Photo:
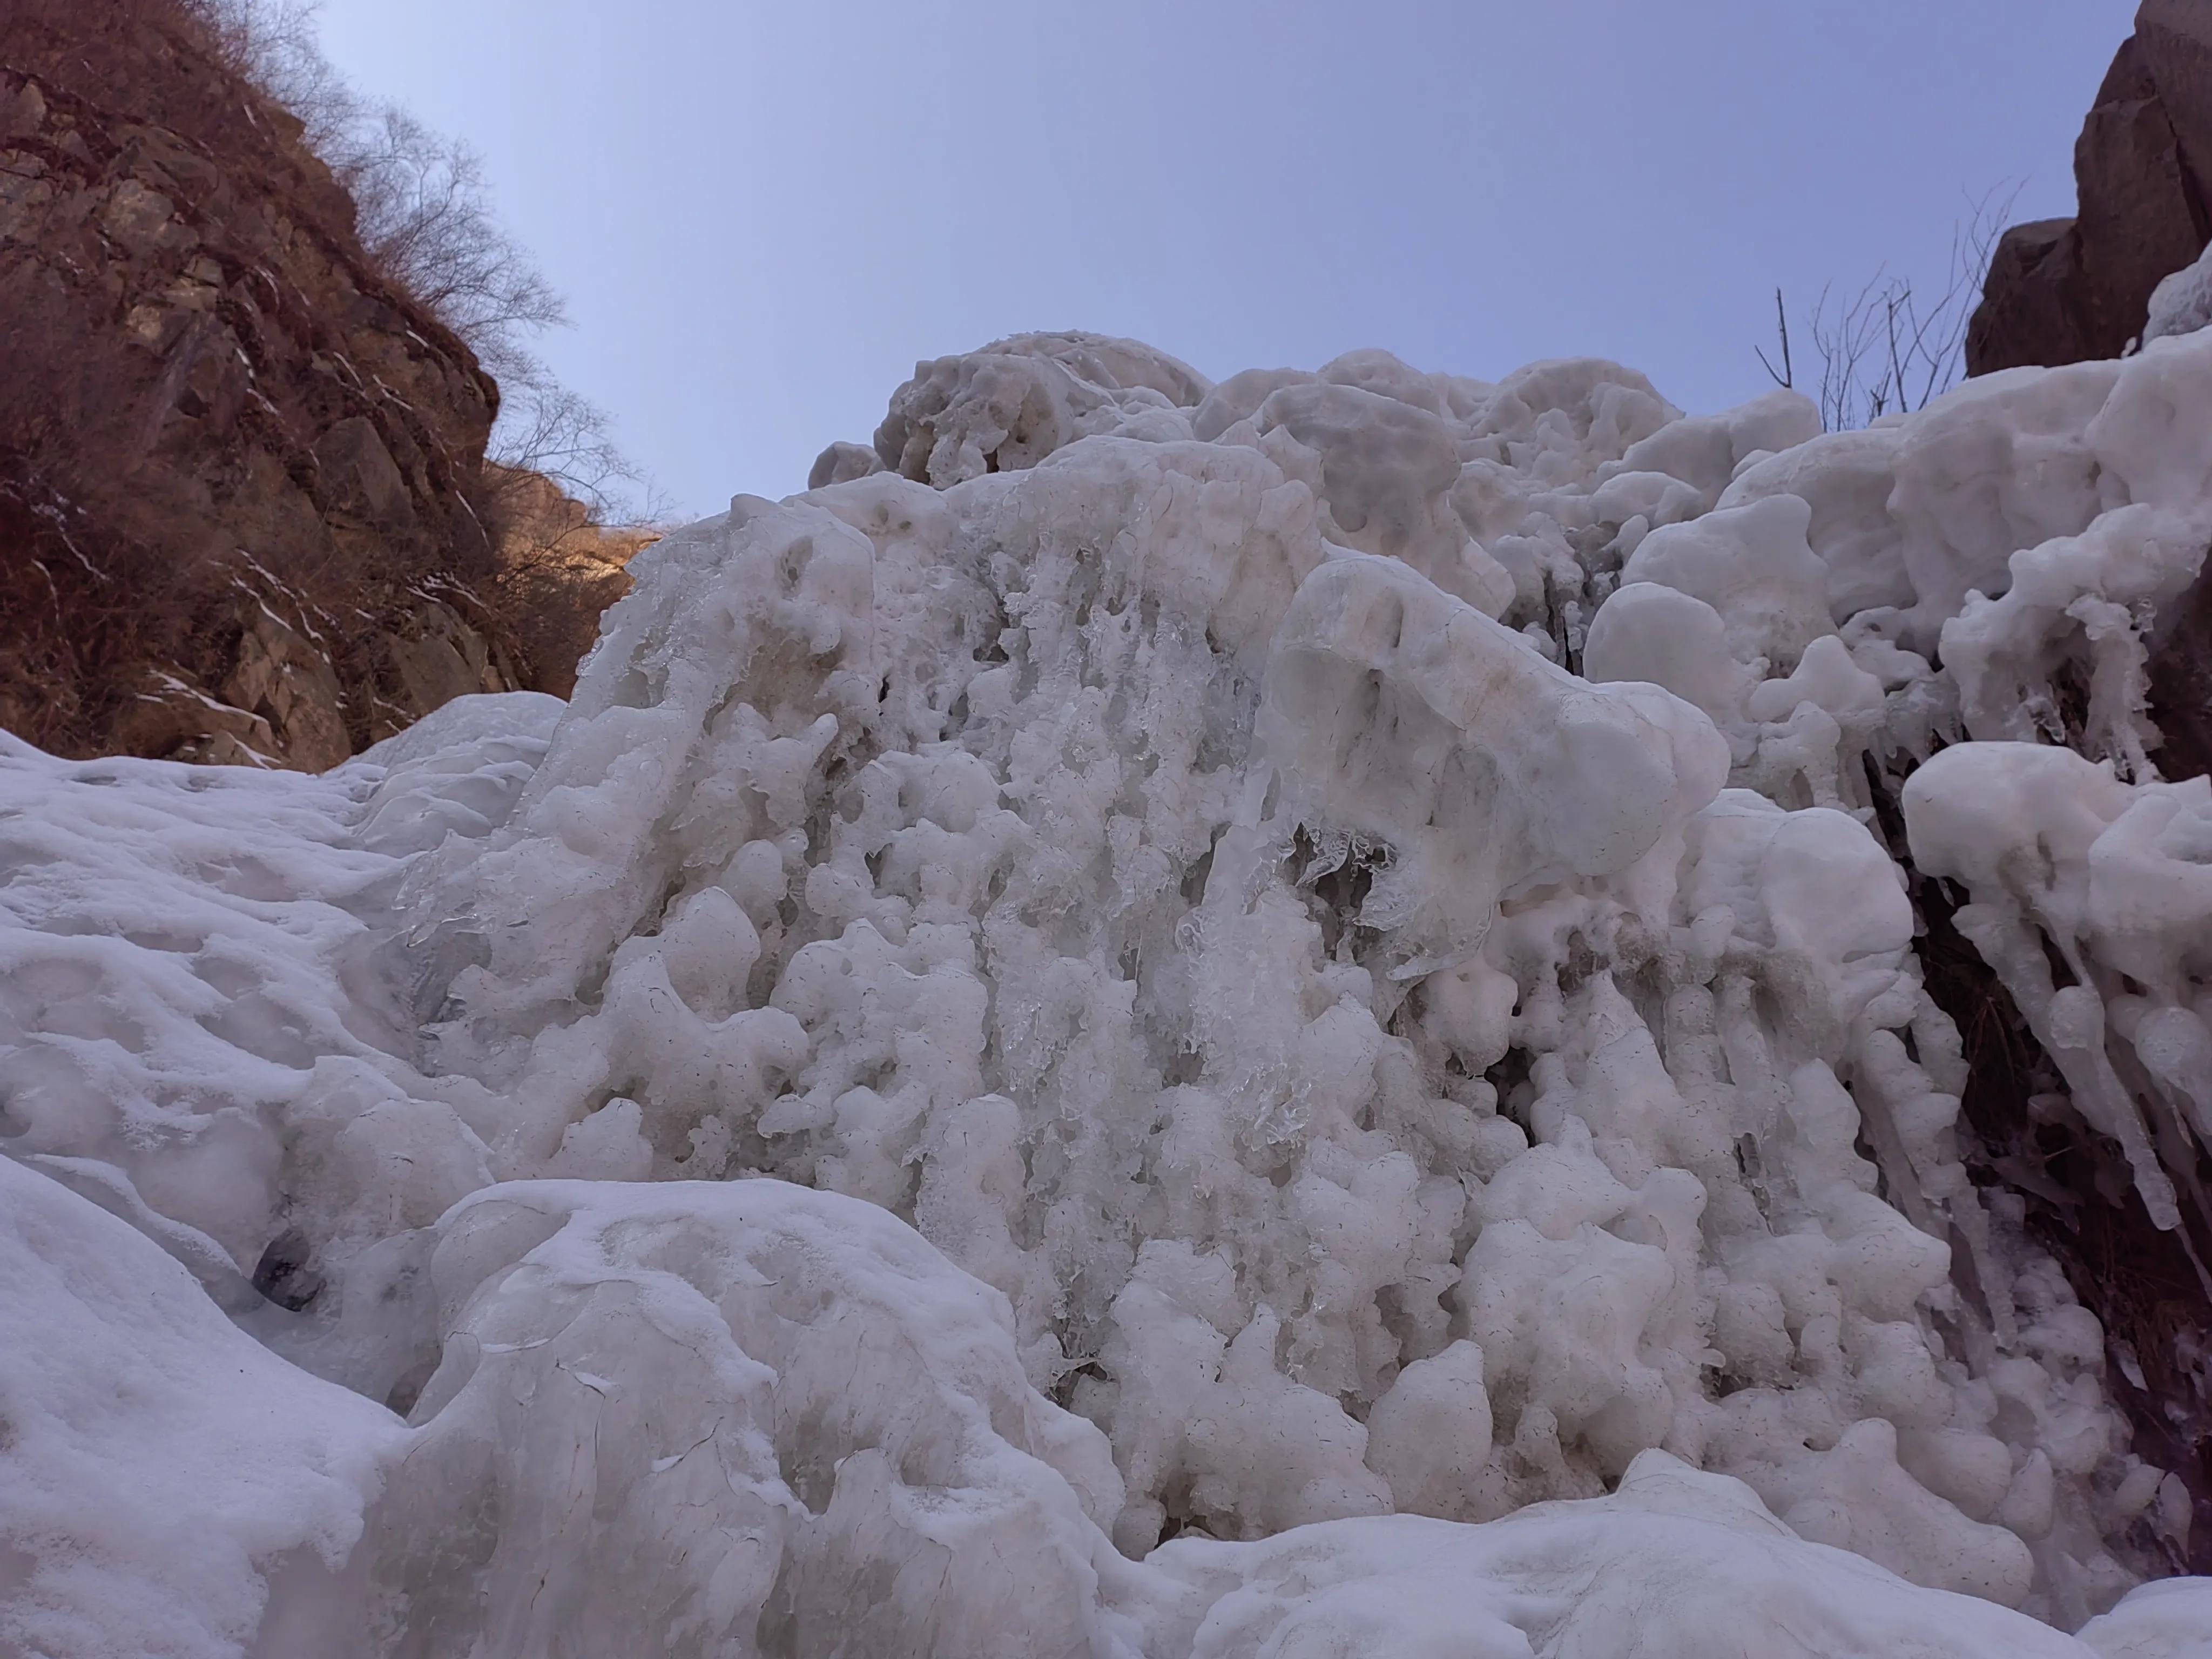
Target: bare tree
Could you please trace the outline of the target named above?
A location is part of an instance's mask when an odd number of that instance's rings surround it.
[[[533,358],[520,365],[495,435],[490,459],[503,470],[541,475],[588,509],[595,524],[637,528],[665,523],[672,507],[612,440],[609,418],[599,407],[555,380]]]
[[[516,471],[540,472],[585,505],[595,523],[640,526],[665,515],[666,505],[618,450],[607,413],[559,381],[532,343],[568,320],[562,300],[523,249],[501,227],[490,204],[481,158],[463,142],[434,132],[397,104],[371,105],[348,86],[323,54],[315,35],[313,0],[197,0],[233,63],[302,120],[306,138],[353,198],[362,247],[379,268],[467,343],[501,387],[501,410],[488,453],[501,479]]]
[[[333,143],[328,160],[356,202],[362,246],[382,270],[468,343],[497,379],[525,379],[537,367],[524,344],[525,338],[568,321],[562,300],[519,246],[500,228],[490,209],[480,159],[463,142],[435,134],[397,106],[387,106]]]
[[[587,507],[595,522],[629,525],[652,520],[664,506],[614,441],[611,419],[601,408],[561,382],[530,343],[538,335],[568,324],[564,302],[524,251],[500,228],[490,208],[480,159],[460,141],[436,135],[404,111],[389,105],[332,143],[332,166],[357,203],[363,246],[383,270],[470,344],[501,388],[501,405],[489,456],[501,469],[542,473]]]
[[[363,118],[368,106],[319,51],[315,26],[317,0],[186,0],[235,70],[249,79],[301,121],[308,147],[325,158]]]
[[[1818,397],[1825,429],[1834,431],[1867,425],[1890,415],[1919,410],[1957,385],[1964,375],[1964,347],[1968,325],[1979,299],[1994,249],[2019,192],[2014,186],[1984,193],[1954,231],[1945,284],[1933,297],[1916,289],[1911,279],[1880,270],[1848,299],[1825,287],[1810,318],[1810,333],[1822,365]],[[1794,387],[1787,308],[1779,289],[1776,297],[1782,366],[1778,370],[1763,349],[1756,349],[1762,365],[1778,385]]]

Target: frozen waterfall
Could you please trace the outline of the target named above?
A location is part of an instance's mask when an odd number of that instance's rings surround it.
[[[1418,372],[1381,351],[1220,382],[1130,341],[1040,334],[919,367],[870,445],[832,445],[801,495],[744,498],[641,555],[572,700],[467,697],[326,775],[52,757],[0,739],[0,1655],[601,1659],[635,1654],[1704,1659],[1710,1654],[2168,1659],[2212,1655],[2212,1580],[2168,1580],[2193,1520],[2187,1484],[2136,1450],[2106,1382],[2106,1336],[2030,1232],[2021,1194],[1969,1168],[1962,1034],[1923,982],[1917,884],[1935,883],[2052,1073],[2022,1109],[2113,1146],[2115,1180],[2187,1249],[2212,1241],[2212,781],[2163,781],[2144,669],[2149,632],[2212,545],[2212,332],[2113,362],[1996,374],[1870,430],[1829,434],[1795,393],[1689,417],[1635,373],[1594,359],[1538,363],[1495,384]]]

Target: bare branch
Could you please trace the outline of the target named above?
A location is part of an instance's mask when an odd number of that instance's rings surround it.
[[[1782,368],[1778,372],[1761,348],[1754,348],[1764,368],[1778,386],[1785,389],[1794,389],[1794,377],[1787,311],[1782,289],[1778,286],[1775,295]]]
[[[308,140],[356,204],[358,235],[374,265],[465,341],[502,388],[501,408],[489,455],[497,465],[542,472],[584,504],[596,522],[630,522],[658,500],[613,442],[609,417],[589,401],[559,385],[530,342],[569,319],[560,296],[520,246],[500,227],[490,204],[482,159],[462,141],[437,134],[398,105],[371,106],[345,85],[316,44],[313,0],[198,0],[234,65],[302,119]]]
[[[594,404],[554,381],[533,362],[537,374],[518,381],[520,395],[509,397],[495,436],[490,457],[499,466],[548,477],[588,510],[594,523],[614,526],[652,522],[652,511],[635,499],[647,486],[637,469],[623,456],[612,438],[609,416]]]
[[[488,205],[480,159],[462,143],[434,135],[406,112],[389,106],[332,149],[331,166],[359,204],[362,242],[380,267],[474,347],[497,378],[514,372],[524,337],[566,322],[565,310],[557,295],[514,242],[497,225]]]
[[[2018,193],[2018,185],[1992,189],[1968,203],[1969,212],[1954,230],[1945,285],[1939,297],[1929,304],[1910,280],[1879,269],[1849,301],[1838,301],[1832,288],[1824,289],[1810,318],[1810,331],[1822,364],[1819,400],[1825,428],[1836,431],[1926,407],[1963,379],[1965,337],[1999,236]],[[1788,362],[1778,374],[1762,350],[1759,360],[1778,383],[1790,386]]]

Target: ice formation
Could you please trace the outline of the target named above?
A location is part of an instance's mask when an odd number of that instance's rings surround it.
[[[2148,340],[2189,333],[2212,325],[2212,247],[2193,263],[2161,279],[2150,297],[2143,338]]]
[[[2183,335],[2123,362],[1996,374],[1872,431],[1829,434],[1794,393],[1697,418],[1612,363],[1544,362],[1493,384],[1419,373],[1380,351],[1213,384],[1149,347],[1087,336],[1028,336],[918,368],[870,446],[835,444],[787,501],[747,497],[641,555],[572,699],[469,697],[319,778],[129,761],[64,763],[0,738],[0,1651],[55,1655],[1054,1654],[1183,1656],[2188,1655],[2204,1651],[2205,1582],[2151,1583],[2192,1518],[2184,1483],[2130,1450],[2097,1322],[1961,1155],[1961,1040],[1923,986],[1905,868],[1953,887],[1956,917],[2063,1077],[2034,1109],[2112,1137],[2159,1222],[2200,1229],[2212,1121],[2212,783],[2160,779],[2145,639],[2212,544],[2212,335]]]

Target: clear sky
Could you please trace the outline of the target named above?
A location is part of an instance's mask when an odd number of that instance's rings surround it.
[[[1938,282],[1956,222],[1993,186],[2021,185],[2015,219],[2071,212],[2071,149],[2091,97],[2133,14],[2130,0],[324,0],[325,49],[363,93],[395,99],[482,152],[501,216],[566,295],[576,325],[544,343],[556,372],[615,414],[620,441],[685,510],[715,511],[732,493],[788,494],[828,441],[866,440],[913,362],[1028,329],[1081,327],[1147,339],[1218,379],[1244,367],[1315,367],[1349,348],[1385,346],[1419,367],[1492,378],[1537,357],[1596,353],[1632,364],[1689,410],[1722,408],[1765,387],[1752,347],[1771,338],[1774,287],[1808,306],[1827,280],[1856,284],[1881,265]]]

